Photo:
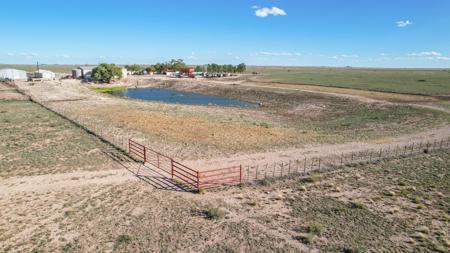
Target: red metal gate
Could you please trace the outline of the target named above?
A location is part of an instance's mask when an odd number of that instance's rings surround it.
[[[198,171],[190,168],[180,163],[175,161],[171,158],[130,139],[129,142],[129,153],[136,156],[144,161],[144,163],[148,163],[166,172],[171,174],[172,179],[198,190],[218,187],[226,185],[233,185],[242,183],[243,175],[242,165],[227,168],[205,171]]]

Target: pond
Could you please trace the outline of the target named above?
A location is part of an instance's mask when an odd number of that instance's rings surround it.
[[[160,101],[168,103],[176,104],[199,105],[211,105],[243,107],[256,107],[259,105],[257,103],[253,103],[241,101],[236,99],[230,99],[221,97],[204,95],[196,93],[188,92],[184,92],[172,90],[155,88],[132,88],[128,89],[120,90],[108,92],[110,94],[117,96],[129,98],[134,99],[138,99],[154,101]]]

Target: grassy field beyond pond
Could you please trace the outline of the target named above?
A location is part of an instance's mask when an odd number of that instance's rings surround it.
[[[374,91],[390,92],[410,94],[431,95],[450,95],[450,69],[444,69],[368,69],[340,68],[310,68],[288,67],[256,67],[249,70],[259,72],[263,74],[261,80],[266,81],[287,83],[294,84],[310,84],[358,89]]]

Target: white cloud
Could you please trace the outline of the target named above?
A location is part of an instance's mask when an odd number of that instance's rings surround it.
[[[427,57],[441,57],[442,55],[442,54],[437,52],[431,51],[430,52],[426,52],[412,53],[408,54],[408,56]]]
[[[396,22],[397,26],[398,27],[403,28],[413,24],[413,23],[408,20],[404,21],[398,21]]]
[[[445,56],[441,53],[433,51],[428,51],[430,52],[424,52],[412,53],[408,54],[408,56],[413,57],[420,59],[437,60],[443,60],[447,61],[450,60],[450,57]]]
[[[340,55],[336,55],[331,57],[331,58],[336,60],[351,59],[355,59],[359,58],[359,56],[355,54],[350,55],[344,54]]]
[[[257,9],[256,8],[255,15],[258,17],[264,18],[270,15],[275,16],[286,16],[287,14],[284,10],[277,7],[275,7],[269,8],[266,7]]]
[[[261,52],[258,54],[268,56],[301,56],[301,53],[294,52],[290,53],[292,52]]]
[[[56,58],[63,58],[67,59],[70,58],[70,55],[64,54],[60,54],[56,55]]]

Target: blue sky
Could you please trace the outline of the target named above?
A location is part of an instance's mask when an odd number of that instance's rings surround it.
[[[218,63],[245,63],[253,65],[326,66],[409,67],[450,67],[450,1],[446,0],[225,0],[218,1],[208,0],[161,1],[157,0],[88,0],[67,1],[55,0],[2,1],[0,20],[1,37],[0,42],[0,63],[34,63],[38,60],[43,63],[76,64],[105,62],[126,63],[153,63],[179,57],[191,64]]]

